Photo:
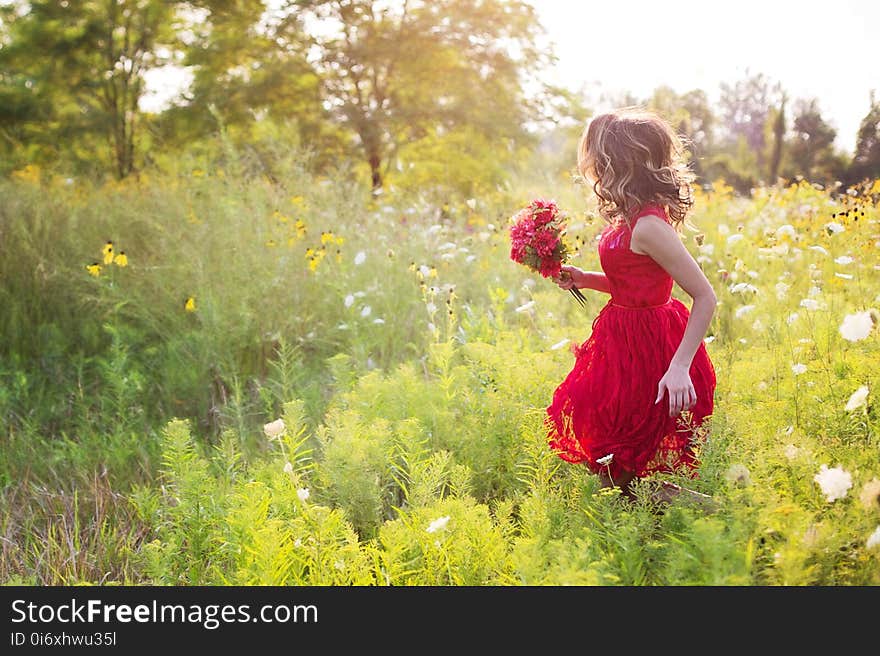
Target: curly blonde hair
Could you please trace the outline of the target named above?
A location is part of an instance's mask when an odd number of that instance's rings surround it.
[[[592,187],[598,199],[600,213],[607,222],[619,217],[626,221],[642,206],[648,203],[658,203],[666,208],[670,219],[676,227],[683,222],[693,202],[691,186],[695,176],[687,165],[683,137],[679,136],[667,121],[657,114],[642,107],[629,106],[593,117],[583,131],[578,148],[577,170],[583,179],[593,181]]]

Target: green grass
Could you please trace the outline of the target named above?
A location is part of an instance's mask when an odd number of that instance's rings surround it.
[[[371,585],[877,585],[880,549],[867,546],[880,521],[880,507],[871,482],[880,478],[877,389],[880,354],[876,324],[866,339],[847,341],[839,330],[845,316],[880,307],[878,184],[839,197],[808,184],[756,189],[751,199],[735,197],[721,181],[699,195],[685,239],[717,291],[719,302],[707,345],[717,373],[716,412],[693,487],[714,497],[720,509],[708,517],[682,502],[658,513],[644,494],[634,505],[599,487],[597,477],[549,452],[542,429],[542,412],[574,361],[568,346],[586,339],[592,319],[608,297],[590,293],[586,312],[566,293],[508,260],[507,218],[534,196],[554,197],[571,216],[569,236],[581,248],[572,262],[586,269],[598,269],[593,239],[602,225],[580,190],[559,179],[534,177],[480,199],[458,199],[441,208],[409,191],[373,201],[355,183],[314,177],[293,158],[283,183],[268,181],[233,159],[224,167],[150,174],[121,184],[18,179],[0,182],[0,222],[6,255],[0,261],[0,414],[4,419],[0,442],[0,582],[34,584],[89,583]],[[823,464],[847,470],[853,483],[843,498],[828,502],[815,478]],[[128,256],[128,267],[106,264],[97,278],[86,271],[109,239]],[[861,385],[869,388],[866,405],[847,411],[849,398]],[[285,434],[270,440],[262,425],[281,417]],[[320,250],[323,232],[325,256],[315,263],[306,249]]]

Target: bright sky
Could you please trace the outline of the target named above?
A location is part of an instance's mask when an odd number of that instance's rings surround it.
[[[555,82],[576,90],[583,88],[592,101],[589,106],[600,111],[611,108],[600,103],[602,94],[615,96],[627,90],[643,100],[657,87],[665,84],[680,93],[699,88],[705,90],[713,104],[719,98],[721,82],[733,83],[749,75],[762,73],[773,82],[781,82],[791,99],[816,97],[823,116],[838,132],[836,145],[852,154],[859,124],[868,111],[872,87],[880,96],[880,2],[874,0],[730,0],[533,0],[559,60],[552,75]],[[142,104],[145,109],[155,110],[179,90],[186,77],[179,71],[154,71],[148,78],[149,95]]]
[[[531,4],[538,9],[558,57],[554,80],[576,90],[583,87],[597,102],[601,94],[628,91],[643,100],[658,86],[666,85],[681,93],[698,88],[704,89],[713,103],[719,98],[721,82],[733,83],[751,74],[762,73],[773,82],[781,82],[791,99],[816,97],[823,116],[838,132],[836,145],[852,154],[860,121],[869,112],[871,88],[880,96],[880,5],[877,0],[728,0],[532,0]],[[600,111],[610,108],[595,106]]]

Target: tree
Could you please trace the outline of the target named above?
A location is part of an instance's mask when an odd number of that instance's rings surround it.
[[[795,102],[793,126],[787,145],[788,159],[785,169],[786,177],[793,178],[799,175],[808,180],[829,184],[840,177],[842,173],[841,157],[834,151],[834,141],[836,137],[836,130],[827,123],[822,115],[816,98],[810,99],[799,99]]]
[[[325,103],[336,119],[356,136],[363,160],[368,164],[372,189],[378,192],[402,145],[424,138],[433,138],[465,126],[479,130],[489,141],[524,138],[523,124],[538,114],[537,105],[523,90],[524,63],[528,63],[528,70],[539,70],[550,56],[535,45],[540,26],[533,8],[520,0],[485,0],[476,4],[462,0],[403,0],[381,4],[367,0],[291,0],[282,8],[282,15],[294,15],[314,26],[309,43]]]
[[[698,177],[704,177],[706,172],[705,158],[713,149],[713,133],[715,118],[706,94],[703,90],[692,90],[680,96],[669,86],[661,86],[654,90],[652,97],[648,100],[647,105],[669,120],[679,133],[686,137],[692,169]]]
[[[787,97],[783,92],[781,99],[780,107],[777,109],[772,109],[768,118],[768,124],[772,126],[772,134],[773,140],[770,158],[768,180],[774,182],[777,180],[782,160],[784,139],[786,131],[785,108]]]
[[[855,184],[865,179],[880,178],[880,102],[876,101],[874,90],[870,95],[870,107],[869,111],[862,121],[858,132],[855,153],[850,167],[846,174],[847,184]]]
[[[164,65],[166,58],[159,54],[163,45],[174,40],[171,28],[176,4],[157,0],[90,0],[79,2],[36,1],[4,7],[3,18],[9,25],[5,46],[0,52],[0,69],[7,71],[0,79],[3,94],[14,96],[16,106],[31,108],[31,112],[14,111],[2,115],[4,133],[18,145],[27,145],[30,140],[36,140],[44,152],[57,152],[58,142],[67,143],[81,136],[98,135],[106,142],[113,171],[118,178],[127,177],[135,168],[135,148],[140,116],[139,101],[144,91],[144,74],[149,68]]]

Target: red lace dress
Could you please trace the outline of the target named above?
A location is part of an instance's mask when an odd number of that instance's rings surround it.
[[[713,366],[702,342],[689,369],[697,398],[695,406],[676,417],[669,417],[668,394],[655,404],[659,381],[666,371],[683,335],[689,315],[685,305],[670,296],[674,280],[651,257],[630,251],[631,228],[621,221],[606,227],[600,237],[598,250],[601,266],[610,283],[611,298],[593,321],[591,334],[585,342],[574,347],[575,361],[571,371],[554,392],[551,404],[547,407],[545,421],[550,446],[566,461],[585,463],[594,473],[608,469],[614,478],[625,471],[642,477],[655,472],[670,472],[686,467],[692,474],[696,465],[692,446],[701,438],[700,426],[713,412],[716,379]],[[665,208],[655,204],[644,205],[630,220],[633,227],[641,216],[652,213],[669,221]],[[596,463],[611,453],[613,457],[607,466]]]

